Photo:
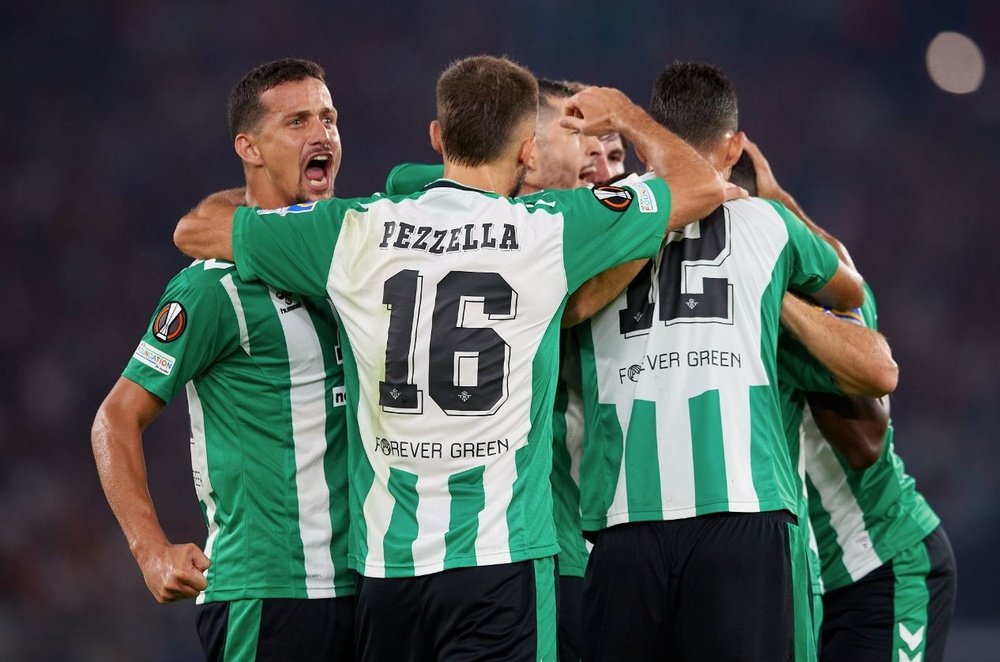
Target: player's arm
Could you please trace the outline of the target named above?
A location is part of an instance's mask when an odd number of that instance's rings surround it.
[[[814,306],[787,292],[782,303],[781,324],[834,376],[834,383],[844,394],[873,397],[880,397],[894,391],[898,378],[898,367],[892,356],[890,347],[884,337],[877,331],[858,324],[845,321]]]
[[[233,261],[232,231],[233,227],[233,216],[237,207],[245,204],[245,189],[237,188],[214,193],[206,198],[180,220],[174,232],[173,240],[179,250],[189,256],[198,259],[206,259],[215,258]]]
[[[158,602],[164,603],[197,596],[207,585],[204,573],[211,563],[200,548],[193,543],[171,544],[160,524],[148,488],[146,469],[142,447],[142,432],[157,416],[165,405],[161,400],[130,380],[120,378],[99,408],[92,429],[92,445],[99,476],[107,499],[122,529],[130,549],[142,572],[147,587]]]
[[[603,272],[591,278],[587,281],[571,295],[565,308],[561,323],[563,328],[572,327],[589,318],[605,307],[621,293],[649,261],[647,258],[624,263]]]
[[[852,470],[861,471],[874,464],[881,456],[889,423],[889,407],[888,398],[847,397],[829,393],[807,393],[806,397],[816,424],[825,439],[845,457]]]
[[[671,194],[670,213],[666,231],[674,230],[705,217],[726,200],[746,196],[745,190],[725,181],[714,167],[683,140],[658,123],[617,89],[590,87],[569,98],[566,111],[572,115],[560,119],[561,126],[576,129],[587,135],[602,135],[613,132],[619,133],[632,142],[658,176],[666,180]]]

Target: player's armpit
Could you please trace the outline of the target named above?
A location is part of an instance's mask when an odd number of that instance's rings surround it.
[[[852,470],[860,471],[874,464],[881,456],[889,420],[888,398],[845,397],[832,394],[818,393],[808,393],[807,398],[814,420],[825,439],[845,457]]]
[[[612,268],[593,277],[587,281],[569,297],[560,325],[564,328],[572,327],[589,318],[605,307],[621,293],[642,269],[648,260],[642,259],[624,263]]]

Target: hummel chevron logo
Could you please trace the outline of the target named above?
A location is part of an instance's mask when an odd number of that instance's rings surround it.
[[[924,628],[923,626],[919,627],[915,632],[910,632],[903,623],[899,623],[899,632],[900,636],[906,644],[910,651],[914,651],[923,643]]]
[[[905,651],[901,650],[899,652],[899,662],[921,662],[922,658],[922,653],[916,653],[914,657],[909,657]]]

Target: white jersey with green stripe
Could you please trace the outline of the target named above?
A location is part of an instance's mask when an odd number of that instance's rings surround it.
[[[552,415],[558,357],[559,322],[567,295],[592,276],[616,264],[657,253],[669,217],[670,193],[663,180],[590,190],[546,192],[514,200],[440,179],[414,195],[326,201],[280,210],[240,209],[234,219],[233,248],[240,273],[289,290],[332,297],[344,330],[348,405],[358,418],[350,428],[351,559],[357,570],[370,577],[399,577],[428,574],[456,567],[509,563],[557,554],[549,479],[552,463]]]
[[[199,260],[170,280],[148,329],[122,375],[168,403],[182,387],[187,391],[191,428],[191,459],[196,492],[208,530],[205,552],[212,562],[206,574],[209,585],[197,602],[269,598],[326,598],[353,595],[356,575],[347,560],[348,528],[346,397],[337,323],[329,300],[295,295],[241,279],[232,263]]]
[[[775,357],[781,302],[787,288],[810,294],[827,283],[838,267],[837,254],[780,204],[756,198],[725,203],[706,219],[671,234],[657,256],[613,303],[579,328],[586,416],[586,439],[581,470],[583,529],[597,530],[625,522],[678,519],[719,512],[797,511],[801,492],[785,441],[777,388]]]
[[[824,589],[828,591],[853,583],[923,539],[939,525],[940,520],[916,488],[914,479],[906,473],[902,460],[894,451],[892,425],[887,428],[882,454],[873,465],[862,471],[852,470],[843,454],[825,440],[806,405],[802,418],[800,436],[808,491],[810,520],[815,531],[821,563]],[[781,370],[797,387],[817,391],[835,391],[832,378],[798,345],[781,354]],[[866,284],[865,302],[861,310],[862,322],[871,328],[877,329],[877,311],[873,293]]]

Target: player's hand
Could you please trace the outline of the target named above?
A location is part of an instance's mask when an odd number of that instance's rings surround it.
[[[725,201],[749,197],[749,193],[744,189],[732,183],[724,180],[723,185],[724,187]]]
[[[758,146],[747,137],[744,148],[753,163],[756,174],[756,182],[759,196],[765,198],[777,200],[781,200],[785,193],[778,183],[769,163]]]
[[[192,543],[184,544],[168,544],[148,551],[139,562],[146,585],[155,599],[161,604],[195,597],[208,586],[204,573],[212,563],[198,546]]]
[[[589,87],[569,98],[566,104],[566,116],[560,119],[560,127],[578,130],[585,135],[599,136],[620,131],[621,123],[625,115],[636,106],[618,89],[602,87]]]

